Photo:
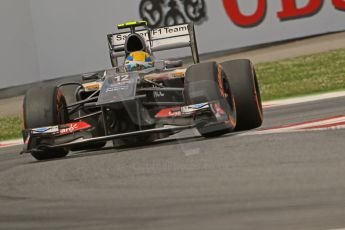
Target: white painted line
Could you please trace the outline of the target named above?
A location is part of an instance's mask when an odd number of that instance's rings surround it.
[[[238,136],[255,135],[265,135],[270,134],[285,133],[298,132],[315,131],[332,130],[345,129],[345,116],[336,116],[338,117],[333,117],[322,119],[315,120],[301,123],[292,124],[284,126],[279,126],[266,129],[259,130],[253,131],[246,133],[242,133]]]
[[[275,127],[264,130],[262,131],[275,130],[287,130],[306,129],[310,129],[314,127],[322,126],[329,127],[335,126],[344,125],[345,121],[345,116],[340,116],[338,117],[334,117],[323,119],[316,120],[300,123],[292,124],[284,126]]]
[[[266,108],[276,107],[280,106],[296,104],[304,103],[308,102],[312,102],[321,100],[330,99],[341,97],[345,97],[345,91],[343,91],[339,92],[325,93],[317,95],[306,96],[295,98],[278,100],[268,101],[263,103],[263,107]]]

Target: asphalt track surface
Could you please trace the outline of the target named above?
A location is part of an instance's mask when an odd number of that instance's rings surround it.
[[[192,131],[187,131],[177,135],[178,139],[170,138],[147,146],[119,150],[108,148],[98,151],[73,153],[64,159],[37,163],[30,155],[19,156],[20,147],[0,149],[0,229],[122,229],[161,229],[213,229],[310,229],[325,230],[345,227],[345,129],[334,130],[279,133],[264,135],[248,134],[232,134],[219,138],[205,139],[197,135]],[[345,97],[265,109],[265,128],[340,115],[345,115]]]

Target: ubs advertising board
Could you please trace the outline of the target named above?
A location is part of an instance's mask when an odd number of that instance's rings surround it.
[[[201,53],[205,53],[273,42],[337,31],[341,31],[345,29],[345,0],[189,0],[181,1],[183,4],[164,4],[165,1],[146,0],[142,0],[140,6],[140,17],[150,22],[152,26],[170,24],[176,22],[187,22],[192,21],[198,25],[197,30],[198,39]]]
[[[10,7],[0,7],[8,15],[13,15],[12,21],[8,19],[0,22],[10,29],[1,33],[11,33],[17,38],[0,41],[0,46],[5,52],[0,52],[0,88],[86,72],[102,69],[110,67],[106,35],[115,32],[116,23],[141,19],[147,20],[152,27],[194,22],[196,26],[196,31],[200,54],[226,50],[326,33],[345,30],[345,0],[136,0],[72,0],[30,0],[20,8],[27,7],[26,14],[17,14],[17,7],[12,7],[13,13],[9,12]],[[162,55],[164,57],[189,55],[188,50],[184,50]],[[19,68],[29,61],[32,62],[30,72]],[[23,56],[23,48],[19,44],[32,44],[30,49],[24,49],[27,53]],[[8,61],[8,53],[16,54],[12,64]],[[20,20],[25,21],[22,28],[13,20]],[[25,36],[15,36],[22,31],[28,31]],[[16,1],[4,0],[8,6]]]

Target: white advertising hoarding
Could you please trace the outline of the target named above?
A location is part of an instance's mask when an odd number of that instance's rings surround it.
[[[345,30],[345,0],[142,0],[138,1],[130,0],[30,0],[28,4],[21,5],[27,8],[25,17],[17,14],[16,7],[3,8],[0,2],[0,8],[10,14],[9,10],[13,10],[11,20],[4,20],[0,22],[3,33],[11,33],[14,37],[22,31],[29,31],[30,37],[24,36],[18,37],[14,40],[0,38],[0,46],[5,52],[0,52],[0,88],[5,88],[11,86],[102,69],[110,67],[106,35],[115,32],[116,24],[128,21],[143,19],[148,20],[151,25],[161,26],[179,23],[194,22],[196,26],[196,31],[200,54],[226,50],[331,32]],[[16,56],[17,60],[12,59],[10,64],[7,58],[9,51],[18,54],[24,51],[28,53]],[[26,67],[17,63],[26,63],[30,61],[30,71],[24,75]],[[23,49],[22,44],[34,44],[34,49]],[[188,54],[188,48],[185,52],[175,52],[171,55],[184,56]],[[22,20],[27,23],[20,23],[26,28],[20,28],[15,20]],[[9,4],[16,4],[11,0],[3,0]],[[14,31],[13,26],[17,26],[18,31]],[[31,57],[29,61],[27,57]]]

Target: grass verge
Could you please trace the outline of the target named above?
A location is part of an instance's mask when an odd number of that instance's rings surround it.
[[[345,89],[345,49],[340,49],[338,50],[279,61],[259,64],[256,67],[262,95],[264,101],[298,96]],[[21,118],[19,115],[18,117],[0,118],[0,141],[19,138],[21,137]]]
[[[10,140],[13,139],[17,139],[21,138],[21,127],[22,121],[21,116],[16,116],[18,117],[12,117],[0,118],[0,141]]]
[[[305,56],[273,62],[258,64],[256,68],[263,100],[270,100],[305,95],[345,89],[345,48],[333,51]]]

